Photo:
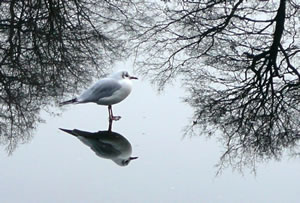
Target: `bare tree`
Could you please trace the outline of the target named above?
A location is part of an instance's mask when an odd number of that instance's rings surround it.
[[[41,120],[38,112],[49,104],[54,104],[63,97],[76,91],[81,87],[88,84],[94,75],[103,75],[106,71],[108,65],[126,55],[125,42],[131,31],[131,19],[135,11],[131,1],[95,0],[72,0],[68,1],[60,0],[5,0],[0,2],[0,131],[0,143],[7,145],[9,153],[13,151],[18,143],[28,141],[32,135],[31,131],[35,128],[37,122]]]
[[[247,0],[219,0],[187,1],[181,0],[159,5],[155,12],[156,23],[142,25],[147,28],[140,34],[141,38],[137,47],[138,54],[146,53],[140,62],[142,65],[139,69],[141,73],[152,75],[160,88],[177,76],[181,77],[191,94],[185,101],[195,108],[194,120],[189,132],[198,134],[221,135],[227,150],[221,158],[220,168],[229,163],[239,168],[250,163],[253,167],[255,162],[273,158],[279,158],[284,149],[298,147],[300,136],[300,69],[299,65],[300,55],[300,0],[271,0],[267,1]]]

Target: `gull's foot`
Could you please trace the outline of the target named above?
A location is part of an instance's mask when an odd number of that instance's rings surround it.
[[[121,119],[121,116],[113,116],[109,118],[110,120],[117,121]]]

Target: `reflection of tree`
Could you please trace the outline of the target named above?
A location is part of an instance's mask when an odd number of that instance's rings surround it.
[[[18,143],[27,141],[30,136],[30,129],[34,128],[40,108],[78,89],[96,74],[102,75],[105,67],[128,50],[124,48],[124,42],[132,31],[139,31],[136,40],[138,54],[147,56],[137,58],[142,60],[141,72],[151,74],[161,87],[177,75],[181,75],[191,95],[186,101],[195,108],[193,131],[211,134],[218,132],[222,133],[227,149],[222,158],[224,164],[232,162],[239,166],[244,165],[249,159],[256,160],[279,157],[285,148],[296,147],[300,134],[299,130],[300,74],[299,62],[300,56],[300,9],[298,0],[260,1],[253,0],[215,1],[167,1],[158,3],[138,1],[133,5],[131,0],[118,1],[82,0],[49,0],[42,0],[0,1],[0,119],[0,142],[9,144],[9,151],[13,150]]]
[[[8,144],[10,153],[16,147],[17,143],[27,141],[31,135],[30,130],[35,127],[35,123],[39,118],[38,113],[42,107],[60,98],[68,93],[73,92],[85,84],[96,74],[100,75],[104,73],[106,65],[112,62],[125,51],[121,39],[125,39],[118,31],[129,25],[130,16],[122,10],[127,4],[123,2],[93,0],[91,1],[73,0],[69,1],[59,0],[33,1],[23,0],[13,1],[0,1],[0,102],[0,143]]]
[[[158,21],[155,25],[149,25],[147,31],[143,33],[144,41],[140,42],[139,47],[147,47],[148,60],[143,59],[141,72],[153,74],[160,87],[177,75],[182,76],[191,95],[186,101],[195,108],[195,119],[193,127],[200,128],[200,132],[211,134],[221,132],[227,148],[222,160],[230,162],[235,160],[237,165],[247,162],[249,157],[257,159],[278,158],[286,147],[294,147],[299,140],[300,132],[300,71],[299,63],[300,55],[300,12],[299,1],[295,0],[265,1],[245,1],[241,0],[229,1],[182,1],[176,6],[170,6],[161,10]]]

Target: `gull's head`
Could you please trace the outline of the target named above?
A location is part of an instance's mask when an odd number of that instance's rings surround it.
[[[121,166],[126,166],[131,162],[129,161],[134,160],[138,158],[139,157],[130,157],[127,159],[122,159],[124,160],[118,159],[120,160],[114,160],[115,163]]]
[[[139,79],[136,77],[128,75],[130,74],[126,71],[119,71],[119,72],[112,74],[111,77],[117,79],[130,79],[128,80],[135,79]]]

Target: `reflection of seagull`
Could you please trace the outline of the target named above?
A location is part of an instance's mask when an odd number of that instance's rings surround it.
[[[130,93],[132,89],[131,79],[137,79],[137,78],[129,75],[127,71],[121,71],[116,73],[115,73],[106,78],[101,79],[95,84],[88,89],[83,92],[80,96],[70,100],[60,103],[60,105],[84,103],[92,102],[101,105],[107,105],[109,113],[109,120],[118,120],[122,117],[118,116],[113,116],[112,108],[111,105],[118,103],[125,99]]]
[[[108,131],[101,131],[94,133],[92,133],[75,129],[74,130],[60,129],[61,130],[77,137],[81,141],[85,144],[89,146],[99,157],[103,158],[110,159],[120,166],[127,166],[131,160],[139,158],[137,157],[131,157],[132,152],[132,148],[130,142],[126,138],[119,134],[114,132]]]

